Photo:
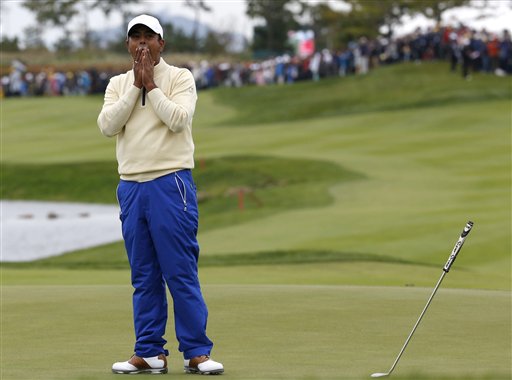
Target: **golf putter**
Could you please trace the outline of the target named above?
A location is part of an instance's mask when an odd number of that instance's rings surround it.
[[[403,346],[396,359],[391,367],[388,372],[380,373],[374,373],[370,376],[374,378],[389,376],[392,373],[401,357],[425,313],[445,276],[449,271],[456,258],[462,247],[466,238],[471,230],[473,226],[473,221],[468,221],[462,232],[451,253],[445,265],[444,265],[442,274],[425,306],[412,330],[405,342]]]

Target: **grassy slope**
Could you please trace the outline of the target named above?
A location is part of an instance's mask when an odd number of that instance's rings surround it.
[[[267,88],[263,91],[256,86],[238,91],[237,96],[232,96],[233,90],[224,88],[214,94],[223,104],[232,106],[237,112],[228,118],[227,123],[236,126],[263,123],[274,123],[278,121],[302,121],[306,119],[354,114],[365,114],[378,111],[391,111],[453,105],[510,98],[510,79],[491,76],[478,78],[473,82],[461,81],[459,76],[447,72],[447,66],[440,64],[427,64],[421,65],[409,64],[405,65],[385,67],[372,72],[369,76],[354,76],[337,80],[330,79],[320,85],[309,82],[298,83],[291,86],[276,86]]]
[[[215,181],[237,185],[244,172],[252,174],[256,168],[274,174],[274,182],[291,173],[301,180],[299,185],[266,189],[265,207],[256,210],[254,202],[247,200],[249,210],[245,214],[237,212],[235,198],[202,205],[201,241],[204,255],[286,252],[336,252],[341,261],[358,252],[363,260],[373,257],[436,265],[444,261],[465,220],[474,219],[477,226],[458,266],[465,266],[469,278],[477,274],[490,279],[474,283],[475,287],[508,288],[510,251],[510,91],[509,80],[488,76],[467,82],[446,72],[444,65],[412,65],[383,68],[364,78],[355,77],[283,87],[228,89],[201,93],[195,127],[198,162],[207,164],[205,170],[196,169],[200,191],[216,189]],[[8,191],[11,183],[19,182],[10,196],[16,197],[15,189],[31,189],[46,199],[62,199],[54,191],[58,188],[69,199],[114,202],[113,191],[116,182],[113,159],[113,141],[102,137],[94,123],[101,104],[100,98],[41,99],[6,100],[3,105],[2,141],[3,177],[11,176],[1,190]],[[342,181],[332,163],[358,175],[359,181]],[[93,251],[116,256],[115,262],[122,261],[122,244]],[[294,122],[302,115],[304,96],[311,105],[310,118]],[[329,106],[334,117],[312,118],[316,111]],[[355,108],[350,106],[351,98],[367,98]],[[18,176],[22,164],[33,169]],[[273,99],[273,107],[264,106],[266,97]],[[275,123],[262,123],[269,116]],[[249,155],[252,159],[231,158]],[[327,185],[332,204],[326,197]],[[330,176],[336,178],[330,182],[323,180]],[[286,205],[288,197],[297,200]]]
[[[397,68],[389,68],[374,73],[375,77],[363,83],[362,88],[378,83],[369,93],[377,93],[377,88],[391,88],[406,84],[403,96],[384,91],[378,99],[359,110],[395,108],[408,101],[413,81],[418,73],[420,82],[415,88],[422,96],[422,107],[406,110],[363,112],[344,116],[267,124],[242,125],[234,131],[231,125],[236,116],[228,116],[227,127],[210,128],[207,141],[202,146],[204,154],[215,154],[221,146],[227,151],[272,154],[280,156],[299,156],[333,161],[365,175],[368,179],[332,187],[331,192],[336,200],[333,206],[319,210],[297,210],[221,231],[207,232],[201,237],[211,253],[219,253],[291,248],[302,249],[339,249],[399,257],[433,263],[443,261],[454,240],[454,228],[473,218],[477,225],[464,255],[472,270],[500,274],[505,287],[509,288],[510,229],[510,81],[485,77],[468,83],[446,74],[443,66],[410,67],[397,79]],[[343,115],[345,95],[357,92],[344,89],[362,80],[356,79],[338,82],[338,87],[329,91],[314,84],[303,84],[305,91],[297,91],[297,98],[312,93],[310,99],[313,104],[322,103],[321,95],[340,99],[337,112]],[[279,110],[286,109],[293,120],[301,103],[290,96],[278,106],[264,110],[279,119]],[[451,86],[462,96],[443,102],[436,101]],[[505,99],[494,101],[488,100],[500,92]],[[425,84],[427,75],[433,75],[430,86]],[[234,96],[232,101],[237,103],[242,96]],[[258,120],[255,110],[252,115]]]
[[[348,78],[332,82],[306,83],[291,87],[228,89],[202,93],[195,122],[197,158],[206,160],[233,155],[278,157],[280,163],[298,159],[336,164],[364,177],[356,181],[318,183],[321,189],[328,189],[332,202],[303,208],[283,209],[231,226],[203,228],[200,237],[205,265],[201,267],[201,278],[210,309],[209,333],[216,342],[215,355],[228,366],[226,376],[236,379],[294,379],[367,378],[371,372],[387,370],[430,292],[464,222],[471,217],[477,224],[398,368],[396,378],[482,378],[510,378],[510,79],[476,76],[471,83],[446,73],[444,64],[384,68],[364,78]],[[106,262],[113,267],[124,261],[121,244],[113,244],[55,260],[31,269],[1,267],[2,312],[2,379],[23,379],[29,369],[31,379],[106,379],[111,361],[128,355],[132,343],[129,276],[125,270],[96,270],[94,266]],[[2,104],[2,160],[5,165],[40,164],[47,170],[57,165],[106,165],[100,180],[114,167],[113,142],[100,136],[94,121],[102,101],[98,98],[3,100]],[[81,363],[56,368],[45,359],[59,354],[64,363]],[[316,254],[332,253],[333,261],[311,263]],[[180,378],[178,355],[171,358],[173,376]],[[38,359],[27,369],[19,352]],[[310,182],[303,182],[296,192],[306,196]],[[112,202],[107,188],[97,201]],[[243,361],[246,356],[257,358],[255,367]],[[69,263],[77,269],[87,262],[85,269],[64,270]],[[226,266],[208,266],[217,263],[220,254]],[[506,291],[479,291],[474,288],[502,289]],[[304,175],[315,181],[316,171]],[[472,290],[449,290],[450,286]],[[374,285],[370,289],[353,285]],[[269,256],[279,261],[271,265]],[[309,264],[298,264],[305,257]]]

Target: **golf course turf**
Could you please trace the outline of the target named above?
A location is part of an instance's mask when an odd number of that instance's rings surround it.
[[[218,89],[200,93],[194,124],[196,167],[194,172],[200,196],[200,278],[210,313],[208,332],[215,344],[213,358],[225,364],[223,379],[363,379],[389,369],[429,296],[466,221],[474,220],[475,226],[393,374],[395,379],[509,379],[511,375],[511,196],[511,146],[510,79],[476,74],[470,82],[450,73],[446,63],[381,67],[364,77],[350,77],[284,86]],[[0,379],[111,379],[111,362],[128,359],[132,352],[131,285],[123,246],[121,242],[28,263],[1,263],[1,286]],[[102,97],[2,99],[2,198],[91,202],[115,204],[116,170],[114,140],[102,137],[95,123]],[[183,378],[181,356],[177,351],[171,312],[167,333],[171,378]],[[245,189],[244,209],[239,208],[238,190]]]

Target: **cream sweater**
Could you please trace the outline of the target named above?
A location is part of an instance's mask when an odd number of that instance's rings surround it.
[[[192,137],[192,123],[197,97],[194,79],[190,71],[169,65],[161,58],[159,63],[154,67],[154,81],[158,87],[146,94],[145,105],[142,105],[142,90],[133,85],[134,79],[133,70],[111,78],[106,90],[102,109],[97,120],[101,132],[108,137],[116,136],[116,153],[120,177],[125,180],[142,182],[151,180],[175,171],[194,167],[194,145]]]

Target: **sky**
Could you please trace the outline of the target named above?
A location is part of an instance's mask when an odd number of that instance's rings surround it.
[[[216,25],[222,30],[230,29],[249,37],[252,30],[248,25],[252,25],[251,21],[245,14],[245,1],[241,0],[207,0],[206,3],[211,6],[212,12],[207,13],[203,11],[200,15],[200,21],[212,26]],[[22,0],[2,0],[1,29],[2,34],[10,37],[19,36],[25,28],[35,23],[33,14],[21,6]],[[147,12],[154,14],[158,14],[160,10],[163,10],[171,16],[178,15],[184,16],[194,19],[194,11],[184,5],[185,0],[145,0],[139,5],[131,7],[136,11],[143,13]],[[113,27],[119,26],[123,23],[120,13],[113,13],[107,18],[99,9],[86,14],[88,26],[93,30],[98,30],[106,26]],[[57,31],[46,31],[45,37],[51,39],[59,34]],[[78,16],[75,21],[83,23],[85,21]]]
[[[206,4],[212,8],[212,12],[200,12],[200,21],[219,30],[236,32],[250,39],[255,22],[246,16],[246,0],[206,0]],[[483,12],[470,9],[459,9],[446,11],[443,20],[455,24],[461,21],[478,30],[485,28],[490,31],[500,33],[506,28],[512,31],[512,0],[488,0],[488,5],[484,13],[490,16],[485,18],[478,18]],[[21,6],[21,0],[2,0],[0,19],[0,35],[11,37],[22,35],[25,28],[35,23],[34,16]],[[141,13],[147,12],[157,14],[164,10],[172,17],[179,15],[194,18],[193,10],[185,6],[185,0],[144,0],[134,9]],[[115,12],[106,18],[101,11],[86,12],[84,16],[77,16],[74,20],[76,24],[70,30],[79,30],[86,21],[91,30],[99,30],[107,26],[112,27],[121,26],[122,22],[121,16]],[[418,27],[424,28],[433,25],[432,22],[423,17],[417,17],[413,19],[407,19],[403,26],[396,29],[397,35],[411,32]],[[59,37],[61,32],[55,29],[44,31],[44,38],[49,41],[54,41]],[[342,1],[337,0],[307,0],[311,3],[327,2],[339,9],[343,9]]]

